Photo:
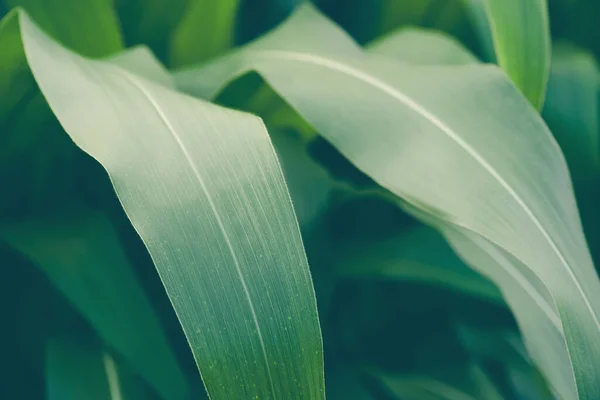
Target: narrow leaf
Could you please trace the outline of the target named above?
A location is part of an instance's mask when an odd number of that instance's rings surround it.
[[[547,4],[547,0],[476,0],[485,2],[487,19],[488,17],[498,64],[503,68],[533,106],[539,110],[543,106],[550,67],[550,31]]]
[[[199,69],[181,72],[176,78],[180,87],[201,97],[213,97],[228,82],[250,70],[257,70],[273,88],[347,158],[382,186],[414,206],[456,228],[467,231],[491,244],[522,265],[536,286],[545,286],[555,305],[566,341],[555,340],[555,335],[542,335],[523,329],[539,349],[533,356],[560,395],[567,398],[592,399],[600,390],[600,383],[591,372],[600,360],[600,320],[600,285],[584,237],[565,160],[551,134],[535,110],[495,66],[436,67],[412,66],[377,55],[367,55],[342,32],[309,6],[305,6],[279,29],[233,54]],[[573,373],[557,375],[557,369],[540,356],[544,352],[554,352]]]
[[[143,79],[106,62],[86,60],[68,51],[44,35],[25,14],[21,14],[21,26],[27,57],[37,82],[59,120],[76,144],[101,163],[108,172],[123,207],[148,249],[186,334],[209,395],[214,399],[255,398],[322,399],[324,395],[322,344],[313,287],[298,227],[280,167],[263,124],[255,117],[199,101]]]

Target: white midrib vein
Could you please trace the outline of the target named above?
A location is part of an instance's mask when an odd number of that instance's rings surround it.
[[[181,139],[160,106],[138,80],[131,74],[119,68],[114,69],[119,72],[138,89],[153,107],[166,127],[169,131],[186,159],[206,196],[208,202],[215,217],[217,223],[223,235],[226,244],[230,253],[247,300],[257,332],[257,334],[261,347],[272,393],[275,400],[277,395],[275,391],[274,384],[270,368],[263,337],[254,306],[247,285],[243,276],[237,254],[230,240],[226,229],[215,204],[198,169],[195,164],[191,155],[186,148]]]
[[[481,165],[511,196],[524,211],[541,233],[566,269],[590,312],[598,330],[600,330],[600,322],[572,269],[555,243],[536,216],[515,191],[484,158],[455,132],[434,115],[406,95],[390,85],[367,73],[334,60],[317,55],[299,52],[276,50],[255,50],[257,54],[272,58],[302,62],[317,65],[341,72],[371,85],[398,100],[422,116],[453,140]]]

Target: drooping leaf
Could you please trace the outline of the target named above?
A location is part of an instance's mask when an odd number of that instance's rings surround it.
[[[546,89],[550,68],[550,33],[547,0],[472,0],[484,3],[486,13],[476,12],[478,18],[487,18],[490,28],[496,56],[499,65],[505,70],[512,80],[534,107],[541,109],[544,103]],[[481,21],[482,27],[487,23]]]
[[[459,67],[414,67],[377,55],[367,55],[342,32],[307,5],[278,30],[235,53],[198,70],[183,71],[176,77],[179,87],[200,97],[212,97],[228,82],[250,70],[257,70],[272,87],[348,159],[382,186],[414,206],[483,241],[520,266],[530,286],[546,288],[558,316],[557,334],[541,334],[529,325],[522,326],[534,359],[559,394],[566,398],[592,399],[600,390],[600,383],[590,372],[600,360],[599,335],[600,286],[583,234],[564,158],[551,134],[535,110],[496,67],[478,65]],[[548,359],[561,360],[560,368],[549,363]],[[535,312],[546,318],[534,303]]]
[[[80,0],[76,1],[66,0],[7,0],[7,4],[11,7],[21,7],[26,10],[37,23],[57,40],[73,50],[90,57],[102,57],[119,51],[123,46],[120,28],[114,8],[114,0]]]
[[[57,117],[76,144],[102,164],[107,171],[126,213],[147,247],[183,327],[209,395],[215,399],[250,398],[322,399],[324,395],[322,344],[313,288],[300,234],[280,167],[264,127],[258,118],[200,101],[155,84],[106,62],[86,60],[58,45],[41,32],[25,14],[21,14],[21,25],[26,54],[35,78]]]
[[[420,28],[406,28],[384,37],[369,45],[370,52],[384,55],[399,59],[413,64],[436,65],[463,65],[477,62],[477,59],[455,39],[442,32]]]
[[[189,0],[183,18],[173,34],[171,50],[170,64],[175,67],[201,63],[221,54],[234,45],[236,16],[240,0],[222,0],[218,1],[208,0]]]
[[[137,280],[116,236],[116,232],[106,217],[98,213],[74,213],[68,216],[34,220],[2,227],[0,234],[5,241],[40,267],[52,282],[91,324],[105,341],[122,354],[129,363],[166,399],[181,399],[188,396],[188,388],[183,373],[179,367],[152,307]]]
[[[353,242],[343,243],[337,250],[336,265],[337,272],[344,277],[380,279],[394,279],[421,282],[440,286],[477,296],[489,301],[502,303],[502,297],[494,285],[468,267],[456,256],[452,250],[439,234],[430,228],[419,226],[381,240]]]

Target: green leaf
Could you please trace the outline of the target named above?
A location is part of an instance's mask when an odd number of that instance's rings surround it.
[[[114,0],[80,0],[76,1],[68,0],[7,0],[7,4],[11,7],[21,7],[27,11],[36,22],[47,32],[57,40],[73,50],[90,57],[102,57],[119,51],[123,46],[119,23],[113,6]]]
[[[148,249],[186,334],[209,395],[214,399],[253,398],[322,399],[324,395],[322,344],[313,287],[298,227],[281,170],[264,126],[256,117],[222,108],[178,93],[137,76],[106,62],[86,60],[66,50],[43,34],[25,14],[21,14],[21,25],[26,54],[36,80],[62,125],[77,145],[101,163],[107,171],[126,213]]]
[[[448,35],[439,31],[420,28],[405,28],[392,34],[386,36],[376,41],[368,46],[371,53],[380,54],[398,59],[413,64],[438,65],[462,65],[475,63],[477,60],[460,42]]]
[[[586,51],[564,44],[555,47],[553,55],[551,72],[543,115],[565,154],[572,173],[576,181],[589,182],[590,178],[595,180],[595,174],[591,171],[598,171],[600,146],[600,129],[598,111],[597,80],[598,66],[593,57]]]
[[[177,67],[200,63],[221,54],[232,46],[234,42],[235,24],[239,0],[222,0],[218,1],[208,0],[190,0],[183,18],[173,35],[171,47],[171,54],[170,61],[172,66]]]
[[[479,247],[489,245],[523,269],[529,286],[546,288],[556,309],[559,323],[557,335],[532,328],[530,324],[522,326],[535,360],[561,397],[591,399],[600,391],[600,383],[591,371],[600,360],[599,334],[600,286],[583,234],[564,157],[539,115],[500,70],[494,66],[430,67],[408,65],[377,55],[367,55],[341,31],[307,5],[279,29],[233,54],[199,69],[181,72],[175,77],[180,88],[202,97],[213,97],[229,81],[251,70],[257,70],[271,86],[349,160],[383,187],[426,213],[444,221],[445,225],[471,235]],[[492,266],[472,265],[477,268],[502,269],[502,262]],[[545,361],[550,358],[561,361],[560,367]],[[545,318],[538,305],[535,311]]]
[[[74,211],[72,215],[50,219],[38,219],[2,227],[0,234],[7,243],[33,261],[49,278],[52,282],[88,320],[102,338],[122,354],[129,363],[166,399],[182,399],[188,396],[187,382],[171,350],[157,318],[146,296],[138,282],[117,238],[115,230],[104,215],[97,213],[79,213]]]
[[[491,31],[497,60],[499,65],[505,70],[512,80],[534,107],[541,109],[544,103],[546,89],[550,68],[550,33],[547,0],[475,0],[484,2]],[[484,18],[484,13],[479,13],[479,17]]]
[[[344,277],[406,280],[438,285],[479,297],[489,301],[502,304],[502,297],[494,285],[468,267],[456,256],[452,250],[439,234],[429,227],[419,226],[381,240],[352,242],[344,242],[337,248],[336,267],[338,273]]]

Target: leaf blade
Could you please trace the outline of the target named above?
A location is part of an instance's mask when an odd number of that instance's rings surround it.
[[[488,66],[440,67],[412,67],[378,56],[367,56],[338,29],[309,7],[305,7],[280,29],[240,51],[199,71],[182,72],[176,78],[180,86],[198,96],[212,97],[227,81],[255,69],[293,107],[352,162],[386,189],[454,226],[474,232],[506,251],[525,265],[550,289],[563,323],[580,398],[591,398],[600,388],[590,373],[590,359],[600,359],[600,349],[596,344],[600,326],[598,319],[600,286],[583,234],[565,161],[555,141],[537,113],[498,69]],[[556,388],[565,397],[577,397],[574,384]],[[551,383],[555,372],[550,366],[541,364]],[[330,37],[328,41],[320,41],[310,31]],[[555,344],[550,340],[543,345],[552,348]]]
[[[313,288],[298,226],[278,162],[264,127],[259,119],[192,99],[137,77],[111,64],[86,60],[62,48],[47,38],[25,15],[21,14],[22,30],[27,57],[37,81],[59,120],[78,145],[101,163],[109,173],[116,192],[130,220],[146,245],[182,324],[209,394],[214,398],[322,398],[324,393],[322,344]],[[92,126],[82,115],[97,123]]]

